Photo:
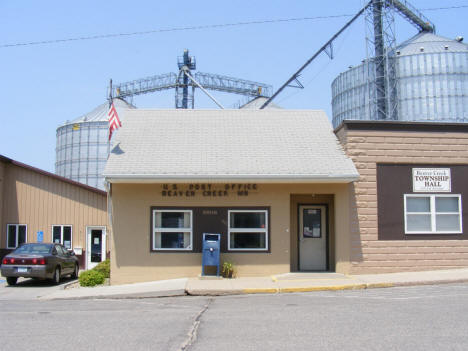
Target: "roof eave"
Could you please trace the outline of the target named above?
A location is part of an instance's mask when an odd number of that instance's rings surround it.
[[[105,175],[105,181],[112,183],[189,183],[208,182],[213,183],[236,182],[242,181],[245,182],[268,183],[349,183],[359,180],[358,174],[324,175],[241,175],[158,175],[126,175]]]

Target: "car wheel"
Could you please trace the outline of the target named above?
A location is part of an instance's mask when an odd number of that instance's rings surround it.
[[[8,285],[12,286],[15,285],[16,285],[17,281],[18,278],[16,277],[8,277],[6,278]]]
[[[58,267],[56,267],[54,273],[52,280],[54,284],[59,284],[60,282],[60,268]]]
[[[79,274],[79,268],[78,264],[75,264],[75,268],[73,273],[71,274],[71,278],[73,279],[77,279]]]

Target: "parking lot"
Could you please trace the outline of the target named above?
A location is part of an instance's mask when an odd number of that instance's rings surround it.
[[[0,275],[0,300],[28,300],[35,299],[39,297],[42,297],[55,291],[61,289],[66,285],[71,282],[76,281],[69,278],[62,278],[60,284],[55,285],[49,280],[36,280],[23,278],[19,278],[17,284],[14,286],[10,286],[6,283],[6,279]]]

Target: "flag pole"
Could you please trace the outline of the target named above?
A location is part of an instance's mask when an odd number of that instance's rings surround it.
[[[111,107],[113,102],[112,91],[112,79],[110,79],[109,90],[108,103],[109,101],[109,110]],[[110,152],[110,135],[109,120],[108,122],[108,135],[107,140],[108,138],[107,147],[107,158],[109,158]]]
[[[109,182],[105,182],[107,193],[107,205],[108,219],[111,229],[111,233],[113,233],[113,229],[112,202],[112,184]],[[109,159],[110,153],[110,133],[109,116],[108,118],[107,117],[108,121],[107,151],[107,160]],[[109,90],[108,103],[109,101],[109,111],[111,107],[113,102],[112,95],[112,79],[110,79]]]

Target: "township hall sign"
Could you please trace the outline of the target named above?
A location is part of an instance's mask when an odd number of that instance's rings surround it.
[[[413,188],[413,192],[451,192],[451,174],[450,169],[446,168],[412,168]]]

